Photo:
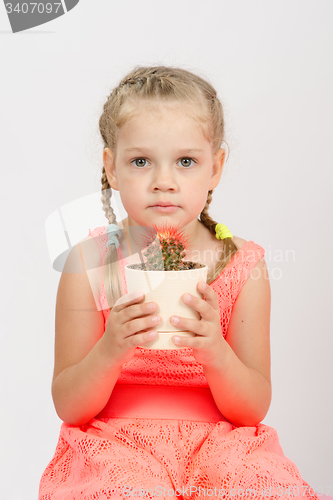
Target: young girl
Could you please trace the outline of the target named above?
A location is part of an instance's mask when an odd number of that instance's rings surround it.
[[[99,124],[104,143],[102,183],[103,206],[109,225],[90,231],[89,237],[71,251],[59,284],[56,311],[55,365],[52,392],[56,411],[63,422],[55,454],[45,471],[40,482],[39,500],[79,500],[172,497],[182,499],[208,496],[216,498],[318,498],[310,486],[303,481],[297,468],[283,453],[275,429],[260,423],[269,409],[271,397],[269,330],[270,316],[270,288],[263,248],[254,242],[233,236],[226,226],[211,219],[208,213],[213,191],[220,182],[226,152],[220,147],[225,136],[222,106],[213,87],[200,77],[181,69],[169,67],[138,67],[125,77],[107,99]],[[146,303],[144,295],[127,294],[124,266],[132,254],[130,242],[131,228],[172,224],[182,229],[191,246],[185,259],[205,263],[209,269],[207,281],[198,283],[200,297],[183,295],[184,303],[199,313],[200,320],[173,317],[169,320],[180,330],[194,332],[194,337],[173,336],[174,349],[149,350],[144,346],[158,335],[154,329],[160,321],[157,303]],[[110,203],[111,189],[118,190],[128,216],[120,229]],[[92,271],[104,266],[104,283],[92,278]],[[96,306],[96,292],[101,306]]]

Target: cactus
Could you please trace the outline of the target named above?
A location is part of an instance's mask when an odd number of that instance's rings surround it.
[[[156,232],[156,234],[148,236],[146,240],[147,249],[144,254],[147,259],[145,265],[147,270],[163,270],[167,271],[172,270],[183,270],[185,265],[183,260],[186,255],[187,240],[182,231],[179,231],[177,227],[165,225],[161,227],[153,226]]]

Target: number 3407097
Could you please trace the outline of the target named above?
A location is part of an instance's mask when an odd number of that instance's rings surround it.
[[[16,12],[17,13],[25,14],[30,13],[40,13],[40,14],[44,13],[51,14],[52,12],[57,13],[62,4],[61,3],[23,3],[21,4],[17,3],[16,5],[12,3],[6,3],[5,6],[8,14]]]

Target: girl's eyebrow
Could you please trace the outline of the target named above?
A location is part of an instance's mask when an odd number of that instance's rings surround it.
[[[202,153],[205,151],[201,149],[180,149],[182,150],[178,150],[178,154],[195,154]],[[123,151],[130,152],[134,151],[143,152],[153,152],[148,148],[142,148],[134,147],[132,148],[127,148]]]

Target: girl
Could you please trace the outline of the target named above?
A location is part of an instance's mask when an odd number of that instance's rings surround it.
[[[65,500],[122,499],[134,496],[147,498],[175,496],[180,499],[208,496],[224,498],[317,498],[310,486],[303,481],[297,468],[283,453],[275,430],[260,423],[268,411],[271,398],[269,328],[270,318],[270,288],[263,248],[257,244],[232,235],[227,227],[212,220],[208,213],[213,191],[219,183],[225,159],[223,110],[213,87],[201,78],[185,70],[169,67],[138,67],[125,77],[107,99],[99,124],[104,143],[102,183],[102,203],[109,225],[89,232],[89,237],[71,251],[59,284],[56,311],[55,365],[52,392],[56,411],[63,422],[55,454],[45,471],[40,482],[39,500]],[[174,350],[153,350],[143,347],[157,335],[154,329],[159,322],[158,303],[144,303],[144,295],[127,294],[124,266],[134,253],[128,245],[131,228],[165,224],[175,225],[182,229],[191,246],[185,259],[205,263],[209,270],[207,281],[198,283],[200,298],[185,294],[181,299],[200,314],[200,320],[173,317],[169,320],[180,329],[194,332],[194,337],[173,336]],[[110,203],[111,189],[118,190],[128,216],[122,223],[124,230],[120,230]],[[104,265],[104,282],[99,285],[96,271]],[[96,292],[101,306],[95,304]],[[83,273],[77,269],[82,262]]]

